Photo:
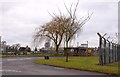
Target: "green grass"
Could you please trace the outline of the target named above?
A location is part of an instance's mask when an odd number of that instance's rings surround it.
[[[24,55],[20,54],[22,55],[2,55],[3,58],[12,57],[26,57],[39,56],[44,56],[44,54],[30,54]]]
[[[2,58],[2,55],[0,53],[0,58]]]
[[[98,57],[71,57],[70,59],[69,57],[69,62],[65,62],[65,58],[51,58],[48,60],[43,59],[39,59],[34,61],[36,63],[44,64],[56,66],[67,68],[71,68],[81,70],[93,71],[97,72],[106,73],[111,75],[112,74],[113,75],[114,74],[118,75],[118,67],[117,63],[119,62],[117,62],[113,64],[103,66],[99,65],[98,64]]]
[[[21,55],[23,54],[19,55],[1,55],[0,57],[4,58],[11,57],[38,57],[36,56],[41,57],[48,55],[46,56],[65,56],[62,54],[57,54],[59,55],[53,54],[47,54],[39,53],[35,53],[37,54],[33,54]]]

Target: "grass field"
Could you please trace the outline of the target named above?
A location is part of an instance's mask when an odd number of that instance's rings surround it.
[[[1,53],[0,55],[0,59],[2,57]]]
[[[98,59],[99,61],[98,57],[71,57],[70,59],[69,57],[69,62],[65,62],[65,58],[51,58],[48,60],[43,59],[39,59],[34,61],[36,63],[45,64],[49,65],[62,67],[67,68],[73,69],[71,68],[81,70],[92,71],[104,73],[112,75],[115,75],[113,74],[118,75],[119,74],[118,71],[118,62],[108,65],[103,65],[105,66],[98,65]]]
[[[59,55],[53,54],[47,54],[39,53],[35,53],[37,54],[33,54],[21,55],[23,54],[19,55],[0,55],[0,57],[4,58],[13,57],[42,57],[47,55],[48,56],[65,56],[62,54],[57,54]]]

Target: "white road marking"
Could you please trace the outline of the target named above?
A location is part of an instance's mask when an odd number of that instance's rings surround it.
[[[17,59],[7,59],[7,61],[15,61],[19,59]]]
[[[33,58],[22,58],[20,59],[7,59],[7,61],[13,61],[24,60],[31,60]]]
[[[60,69],[61,70],[65,68],[54,67],[56,69]]]
[[[0,70],[0,72],[20,72],[22,71],[12,70],[6,69],[8,70]]]

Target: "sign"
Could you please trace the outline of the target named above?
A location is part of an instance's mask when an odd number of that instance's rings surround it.
[[[88,49],[88,54],[89,54],[93,51],[91,49]]]
[[[45,48],[49,48],[50,46],[50,42],[46,42],[45,44]]]

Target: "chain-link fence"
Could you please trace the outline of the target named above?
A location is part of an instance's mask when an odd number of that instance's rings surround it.
[[[115,62],[119,61],[118,60],[118,53],[120,49],[120,45],[113,43],[108,40],[102,36],[98,33],[97,33],[99,37],[99,63],[100,65],[109,64]]]

